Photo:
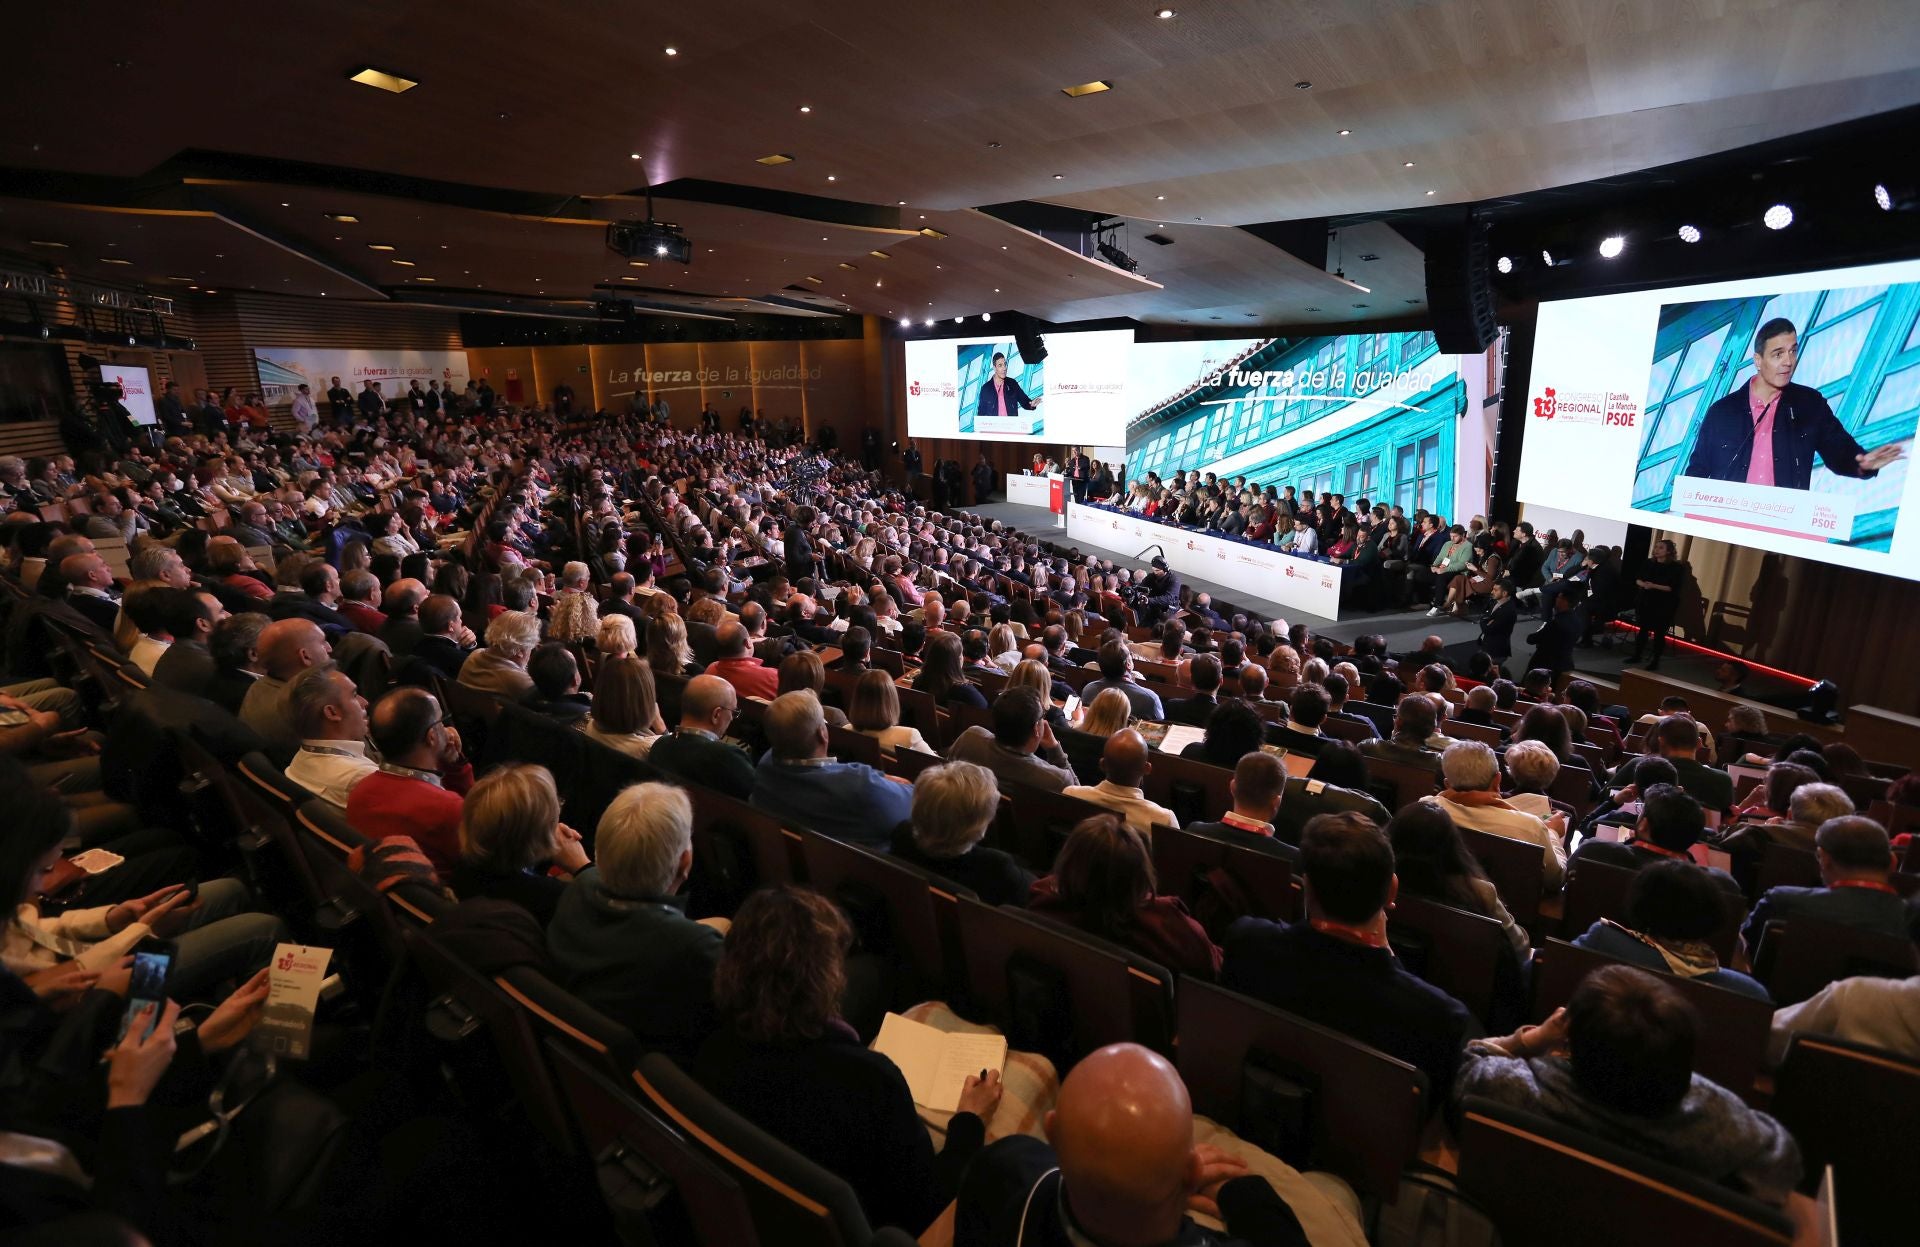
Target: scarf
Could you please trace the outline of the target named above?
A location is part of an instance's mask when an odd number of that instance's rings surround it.
[[[1670,973],[1683,978],[1698,978],[1717,972],[1721,967],[1716,953],[1708,941],[1697,940],[1675,941],[1670,946],[1610,919],[1601,919],[1606,925],[1625,934],[1659,953]]]

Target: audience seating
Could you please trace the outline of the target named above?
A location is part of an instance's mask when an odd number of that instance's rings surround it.
[[[1779,1004],[1791,1004],[1807,999],[1831,982],[1857,976],[1904,978],[1916,973],[1915,945],[1909,940],[1802,916],[1787,922],[1769,922],[1753,955],[1755,972]]]
[[[1641,1247],[1786,1247],[1793,1239],[1793,1226],[1783,1212],[1721,1186],[1541,1118],[1475,1097],[1465,1101],[1461,1117],[1458,1187],[1491,1218],[1504,1243],[1517,1244],[1553,1243],[1558,1247],[1615,1247],[1626,1241]]]
[[[1012,906],[994,907],[964,896],[958,899],[959,928],[967,970],[969,998],[987,1021],[1000,1028],[1013,1046],[1045,1055],[1060,1069],[1068,1068],[1076,1058],[1113,1042],[1135,1042],[1166,1052],[1172,1042],[1174,977],[1168,969],[1119,947]]]
[[[1457,999],[1485,1025],[1494,1015],[1494,988],[1501,960],[1512,956],[1510,943],[1500,923],[1494,919],[1400,892],[1389,915],[1388,937],[1396,954],[1410,971]]]
[[[1792,1039],[1777,1074],[1770,1112],[1791,1132],[1800,1147],[1804,1168],[1802,1191],[1813,1194],[1827,1165],[1834,1168],[1834,1201],[1842,1243],[1895,1242],[1888,1232],[1912,1225],[1911,1171],[1912,1123],[1920,1120],[1920,1063],[1872,1047],[1827,1036],[1801,1034]]]
[[[1627,896],[1637,871],[1582,857],[1570,862],[1563,898],[1561,929],[1568,940],[1577,938],[1603,917],[1625,923]],[[1738,944],[1739,928],[1747,915],[1741,898],[1729,891],[1723,898],[1726,912],[1721,925],[1709,939],[1722,964],[1732,965]]]
[[[1537,845],[1464,827],[1459,830],[1464,844],[1482,866],[1514,920],[1531,931],[1539,920],[1544,884],[1542,849]]]
[[[1143,782],[1143,792],[1148,799],[1173,811],[1180,825],[1198,821],[1216,821],[1232,807],[1231,782],[1234,774],[1231,770],[1199,760],[1154,750],[1151,759],[1151,768]]]
[[[1739,1095],[1750,1096],[1763,1067],[1774,1007],[1766,1001],[1693,980],[1662,973],[1661,978],[1695,1008],[1700,1020],[1700,1035],[1695,1054],[1695,1071]],[[1596,968],[1621,963],[1616,958],[1550,938],[1537,949],[1533,972],[1533,1021],[1543,1021],[1555,1008],[1565,1005],[1582,979]]]
[[[1287,922],[1298,920],[1302,910],[1302,890],[1289,862],[1258,851],[1178,829],[1158,827],[1152,835],[1153,860],[1160,892],[1178,896],[1198,915],[1204,915],[1203,892],[1221,892],[1213,872],[1221,872],[1246,901],[1246,915]],[[1210,931],[1217,943],[1222,931]]]
[[[1390,1201],[1398,1190],[1401,1173],[1417,1155],[1426,1118],[1428,1088],[1425,1075],[1412,1066],[1329,1029],[1212,984],[1184,980],[1179,991],[1177,1064],[1196,1110],[1300,1167],[1327,1170],[1350,1182],[1363,1195]],[[1278,1104],[1292,1109],[1283,1120],[1273,1112]]]
[[[1366,762],[1370,789],[1391,809],[1396,810],[1437,792],[1440,785],[1438,774],[1427,767],[1403,763],[1376,757],[1367,757]]]
[[[1755,900],[1770,889],[1778,886],[1816,887],[1822,886],[1817,857],[1813,851],[1795,848],[1776,842],[1765,844],[1754,874],[1753,889]]]
[[[798,834],[798,849],[807,882],[854,912],[863,939],[878,934],[884,935],[890,947],[867,949],[889,955],[906,974],[900,978],[903,993],[894,1002],[902,1008],[926,999],[938,999],[964,983],[964,963],[960,948],[957,906],[960,897],[972,898],[974,894],[912,864],[811,832]],[[877,933],[858,919],[874,897],[884,912],[886,931]]]

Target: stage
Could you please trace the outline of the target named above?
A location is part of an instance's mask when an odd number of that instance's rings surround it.
[[[1307,624],[1312,631],[1347,643],[1360,634],[1384,635],[1390,653],[1399,654],[1417,649],[1427,636],[1438,635],[1445,641],[1449,655],[1461,668],[1477,647],[1478,622],[1426,617],[1425,610],[1366,612],[1349,609],[1344,619],[1334,620],[1195,576],[1181,575],[1182,583],[1213,596],[1215,609],[1228,616],[1238,609],[1265,618]],[[1045,508],[998,502],[964,509],[968,512],[1008,525],[1065,549],[1076,545],[1083,553],[1137,569],[1147,561],[1136,556],[1139,548],[1120,550],[1092,540],[1070,540],[1065,531],[1054,528],[1056,517]],[[1576,650],[1577,672],[1617,685],[1632,647],[1631,633],[1604,634],[1594,648]],[[1660,671],[1689,682],[1713,688],[1715,660],[1669,645]],[[1525,638],[1539,622],[1526,616],[1514,630],[1515,654],[1506,666],[1517,678],[1531,650]],[[1757,675],[1749,681],[1750,696],[1773,702],[1777,692],[1791,701],[1793,690]]]

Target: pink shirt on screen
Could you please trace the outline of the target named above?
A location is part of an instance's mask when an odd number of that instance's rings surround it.
[[[1008,411],[1005,392],[1004,381],[996,378],[994,382],[998,404],[998,416],[1004,418],[1008,416]]]
[[[1755,423],[1749,467],[1745,483],[1769,486],[1775,485],[1772,439],[1774,424],[1780,396],[1777,391],[1772,400],[1762,404],[1750,381],[1749,390],[1750,414]]]

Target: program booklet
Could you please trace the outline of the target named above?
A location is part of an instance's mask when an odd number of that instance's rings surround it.
[[[894,1013],[888,1013],[872,1048],[892,1060],[905,1076],[916,1105],[942,1112],[956,1112],[966,1078],[988,1070],[1003,1073],[1008,1045],[1004,1035],[946,1032]]]

